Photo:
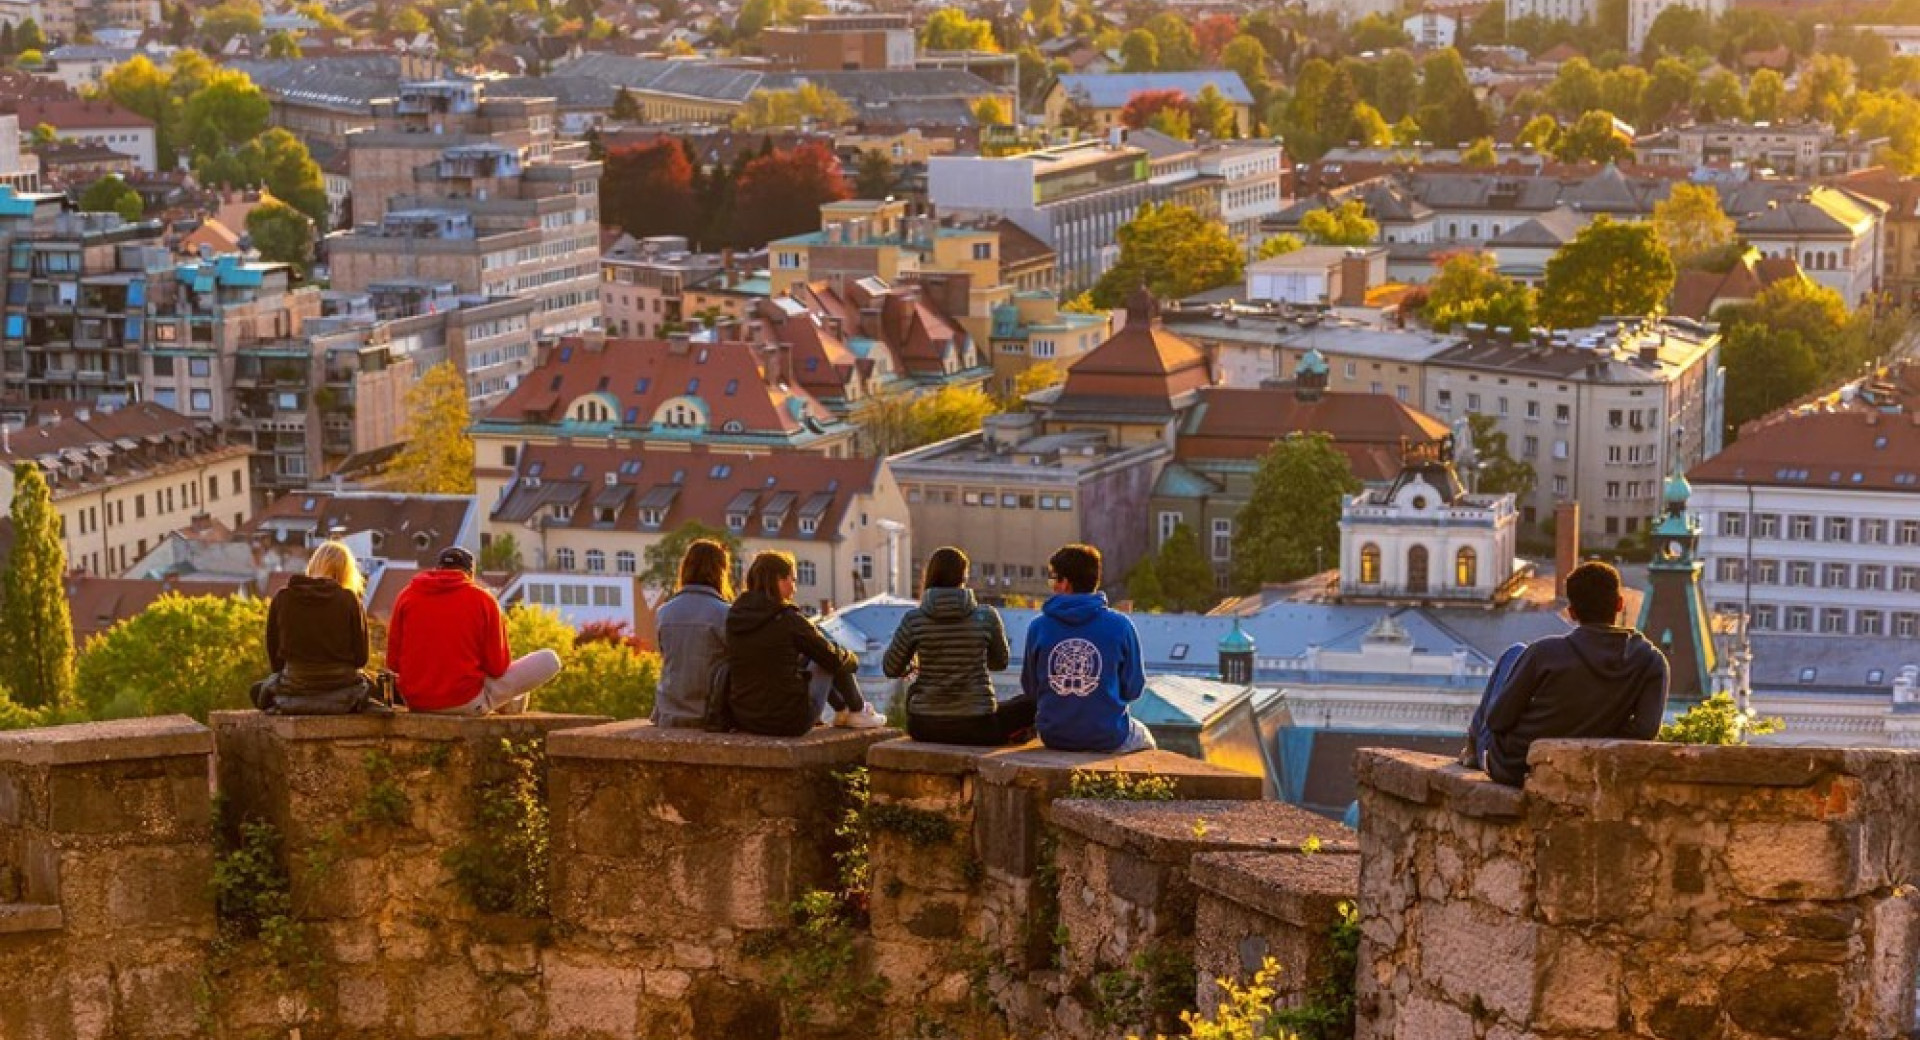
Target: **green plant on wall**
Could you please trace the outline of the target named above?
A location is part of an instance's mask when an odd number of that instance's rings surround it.
[[[1126,967],[1097,974],[1090,981],[1092,996],[1092,1018],[1105,1032],[1130,1023],[1171,1021],[1191,1013],[1195,1000],[1195,965],[1189,953],[1154,944],[1137,951],[1131,958]]]
[[[1730,694],[1724,692],[1711,695],[1659,729],[1657,739],[1662,742],[1680,744],[1725,746],[1746,744],[1749,736],[1770,734],[1784,729],[1784,722],[1777,718],[1761,718],[1751,709],[1742,710]]]
[[[471,839],[445,852],[443,860],[472,905],[484,912],[539,917],[549,913],[550,818],[546,798],[546,759],[544,743],[537,738],[518,742],[502,738],[498,748],[503,778],[483,783],[476,792],[475,829]]]
[[[1074,770],[1069,777],[1068,798],[1131,801],[1171,801],[1177,796],[1177,786],[1175,780],[1150,772],[1136,775],[1116,770]]]
[[[1215,980],[1220,993],[1214,1013],[1207,1017],[1190,1010],[1180,1012],[1183,1040],[1352,1040],[1355,1030],[1354,980],[1358,962],[1359,919],[1356,906],[1343,902],[1327,939],[1330,955],[1328,976],[1298,1004],[1280,1009],[1274,1006],[1283,969],[1273,958],[1266,958],[1258,971],[1244,984],[1228,979]],[[1155,1035],[1155,1040],[1176,1040],[1165,1033]]]

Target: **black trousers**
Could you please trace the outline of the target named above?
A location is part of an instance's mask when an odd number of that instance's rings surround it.
[[[909,711],[908,730],[910,737],[916,741],[974,746],[1002,746],[1023,742],[1031,738],[1037,707],[1037,696],[1024,693],[1009,700],[1000,702],[991,714],[963,716],[938,716],[917,714]]]

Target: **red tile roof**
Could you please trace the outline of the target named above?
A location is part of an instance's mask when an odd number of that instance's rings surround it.
[[[1125,326],[1072,365],[1055,407],[1072,407],[1077,399],[1090,403],[1120,398],[1154,402],[1162,409],[1171,409],[1172,399],[1212,384],[1211,366],[1205,353],[1195,344],[1165,329],[1160,322],[1157,303],[1141,288],[1129,303]]]
[[[1400,472],[1405,447],[1440,442],[1450,433],[1446,425],[1386,394],[1327,392],[1315,399],[1303,399],[1292,387],[1250,388],[1209,387],[1201,391],[1199,406],[1187,418],[1176,444],[1176,457],[1182,460],[1208,459],[1255,460],[1272,447],[1273,442],[1296,432],[1326,432],[1347,456],[1357,477],[1366,482],[1390,481]]]
[[[1920,494],[1920,362],[1907,362],[1870,380],[1807,399],[1742,427],[1739,438],[1719,454],[1691,469],[1687,478],[1695,484],[1731,484]]]
[[[13,108],[23,128],[35,127],[44,123],[61,130],[105,128],[135,128],[154,129],[154,122],[111,101],[97,100],[36,100],[18,101]]]
[[[783,452],[760,455],[711,451],[701,444],[686,450],[528,444],[522,452],[514,481],[491,515],[496,523],[524,523],[542,515],[552,517],[554,507],[571,510],[568,520],[549,519],[551,527],[649,533],[668,531],[691,519],[714,527],[725,526],[730,511],[746,515],[746,537],[835,540],[841,521],[857,497],[874,492],[884,460],[852,458],[838,459],[810,453]],[[763,526],[770,509],[779,511],[780,525],[770,534]],[[642,526],[642,510],[661,510],[658,524]],[[800,521],[804,516],[815,520],[815,534],[801,534]]]
[[[697,343],[637,339],[596,341],[568,339],[551,352],[483,419],[485,423],[545,424],[560,421],[574,402],[595,394],[606,403],[618,427],[647,429],[662,406],[680,397],[696,397],[707,410],[707,428],[717,432],[736,422],[739,432],[783,439],[806,436],[808,418],[821,425],[837,421],[805,388],[783,387],[768,380],[761,349],[755,344],[736,341]]]
[[[457,542],[477,505],[467,496],[360,493],[338,494],[322,491],[286,494],[246,522],[240,533],[248,536],[277,537],[280,532],[327,536],[336,531],[346,534],[371,532],[375,551],[387,559],[431,566],[440,550]]]
[[[172,580],[109,578],[70,574],[65,580],[66,594],[71,616],[76,646],[83,646],[91,638],[140,613],[164,595],[173,591],[185,596],[231,597],[246,592],[248,583],[243,581],[203,581],[185,582]]]

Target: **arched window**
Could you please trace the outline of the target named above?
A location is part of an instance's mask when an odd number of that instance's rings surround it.
[[[1456,555],[1456,585],[1461,588],[1469,588],[1477,585],[1477,555],[1474,549],[1467,547],[1462,547]]]
[[[586,571],[594,573],[601,573],[605,571],[605,565],[606,561],[604,551],[597,549],[586,550],[585,557]]]
[[[1429,553],[1424,545],[1415,545],[1409,549],[1407,560],[1407,569],[1406,588],[1410,593],[1423,594],[1428,591],[1429,573]]]
[[[1360,563],[1360,584],[1376,584],[1380,583],[1381,552],[1378,546],[1368,542],[1361,548]]]

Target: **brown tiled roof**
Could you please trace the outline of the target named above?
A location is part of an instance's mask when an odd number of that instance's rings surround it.
[[[337,530],[345,533],[372,532],[376,551],[385,558],[430,566],[441,549],[454,543],[468,523],[469,512],[477,507],[473,499],[462,496],[389,495],[366,493],[338,494],[322,491],[288,493],[248,520],[241,533],[251,536],[271,536],[278,531],[314,532],[324,537]]]
[[[1126,323],[1121,329],[1073,364],[1055,406],[1072,407],[1076,398],[1087,400],[1131,399],[1157,402],[1162,410],[1171,408],[1172,399],[1212,384],[1211,365],[1201,348],[1162,327],[1157,305],[1142,288],[1129,303]]]
[[[769,384],[757,345],[738,341],[695,343],[643,339],[594,341],[569,339],[550,352],[486,418],[490,423],[544,423],[557,421],[574,401],[595,393],[613,399],[618,425],[646,427],[659,407],[673,398],[695,395],[708,407],[708,428],[717,431],[737,421],[743,433],[784,437],[805,433],[805,419],[833,422],[832,414],[804,389]]]
[[[110,101],[98,100],[21,100],[13,106],[22,128],[35,127],[44,123],[61,130],[105,128],[155,128],[153,121]]]
[[[1907,363],[1866,384],[1808,399],[1744,426],[1737,441],[1687,474],[1695,484],[1731,484],[1843,490],[1920,493],[1920,363]]]
[[[1056,256],[1056,251],[1041,240],[1010,220],[1003,218],[992,228],[999,236],[1002,267],[1018,266],[1041,259],[1051,259]]]
[[[1386,394],[1331,392],[1306,400],[1291,387],[1249,388],[1210,387],[1201,391],[1199,407],[1190,413],[1177,440],[1176,458],[1254,460],[1271,448],[1274,441],[1296,432],[1326,432],[1347,456],[1357,477],[1370,483],[1391,480],[1400,470],[1405,446],[1441,442],[1448,434],[1448,426]]]
[[[550,512],[553,506],[572,506],[569,520],[549,520],[556,527],[632,532],[669,531],[688,520],[724,527],[729,512],[747,513],[746,537],[834,540],[841,521],[857,496],[873,492],[884,460],[852,458],[837,459],[811,453],[782,452],[761,455],[710,451],[704,444],[690,450],[609,448],[602,446],[528,444],[523,450],[513,483],[491,515],[496,523],[522,523]],[[769,508],[785,513],[775,533],[766,533],[763,524]],[[642,527],[642,511],[662,509],[661,524]],[[816,521],[815,534],[800,533],[803,516]],[[611,510],[611,520],[601,521],[602,510]]]
[[[1669,297],[1668,314],[1700,320],[1708,320],[1716,306],[1751,301],[1765,288],[1782,279],[1805,277],[1797,261],[1789,258],[1756,258],[1750,254],[1724,272],[1689,270],[1680,272]]]
[[[39,462],[47,475],[56,499],[74,488],[111,483],[126,477],[208,460],[219,453],[245,454],[243,447],[226,443],[217,428],[207,421],[190,418],[148,401],[106,411],[81,402],[32,402],[25,427],[10,430],[0,448],[0,463]],[[105,463],[105,473],[96,470],[97,463]]]
[[[70,574],[65,580],[66,594],[71,616],[76,646],[83,646],[91,638],[140,613],[165,594],[175,592],[187,596],[232,597],[246,591],[247,583],[242,581],[210,581],[182,582],[174,580],[109,578]]]

